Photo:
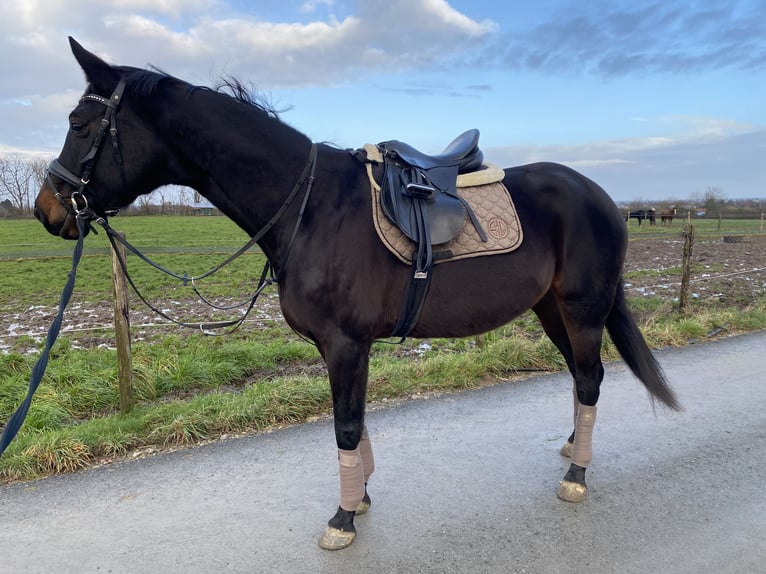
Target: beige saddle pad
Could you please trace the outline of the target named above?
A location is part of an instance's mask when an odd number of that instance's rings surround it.
[[[468,258],[506,253],[516,250],[521,244],[523,236],[520,223],[510,195],[501,181],[473,185],[470,177],[461,181],[461,175],[458,182],[460,196],[468,202],[487,235],[488,241],[483,242],[467,215],[461,234],[449,242],[433,246],[434,264]],[[381,240],[392,253],[404,263],[412,263],[416,245],[386,218],[380,205],[381,188],[373,175],[372,163],[368,163],[367,168],[371,186],[373,219],[376,230]],[[498,178],[484,175],[484,180]]]

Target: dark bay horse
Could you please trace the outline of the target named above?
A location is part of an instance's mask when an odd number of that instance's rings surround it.
[[[640,228],[643,221],[649,221],[650,226],[656,224],[656,211],[653,207],[649,209],[645,209],[635,210],[630,210],[625,218],[626,223],[631,219],[636,219]]]
[[[195,188],[251,236],[263,234],[258,243],[276,269],[282,313],[292,329],[315,343],[328,366],[340,473],[340,504],[320,540],[322,548],[336,549],[350,545],[355,535],[354,516],[370,508],[367,484],[375,464],[364,422],[369,355],[373,341],[390,336],[396,324],[411,270],[384,248],[373,227],[370,185],[364,164],[353,153],[313,142],[240,93],[237,97],[194,86],[164,74],[135,68],[111,66],[70,39],[71,48],[89,83],[85,93],[69,117],[69,130],[59,158],[50,163],[48,179],[36,199],[36,215],[50,233],[72,240],[78,236],[76,216],[96,217],[125,206],[162,185],[177,184]],[[586,497],[585,470],[591,459],[591,439],[604,371],[600,354],[605,327],[628,366],[654,399],[676,410],[678,403],[628,309],[623,289],[622,270],[627,241],[625,224],[617,207],[598,185],[567,167],[546,162],[505,169],[504,185],[511,191],[524,231],[523,244],[509,254],[461,260],[436,266],[426,300],[412,337],[466,337],[496,328],[531,308],[566,361],[574,380],[574,431],[561,452],[572,459],[557,495],[574,503]]]

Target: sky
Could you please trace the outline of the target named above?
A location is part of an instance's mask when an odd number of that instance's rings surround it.
[[[84,75],[69,51],[68,35],[112,64],[157,68],[195,84],[214,85],[221,75],[238,76],[283,111],[281,118],[314,140],[351,148],[391,139],[400,139],[427,153],[438,153],[463,130],[478,127],[486,159],[501,167],[551,160],[575,168],[601,185],[617,201],[642,202],[693,198],[713,189],[726,199],[766,197],[766,0],[647,0],[642,2],[589,0],[255,0],[2,0],[0,8],[0,153],[58,154],[67,129],[67,117],[85,88]]]

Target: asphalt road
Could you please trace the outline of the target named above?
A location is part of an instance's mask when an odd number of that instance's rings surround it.
[[[766,331],[683,349],[659,352],[659,358],[685,406],[684,413],[653,412],[645,392],[621,363],[608,364],[594,439],[594,459],[588,472],[589,498],[578,506],[558,501],[554,492],[569,463],[557,453],[571,426],[571,383],[568,375],[550,375],[459,394],[413,401],[372,411],[367,417],[379,467],[369,486],[374,505],[368,514],[356,519],[359,536],[350,548],[336,553],[319,550],[316,541],[338,501],[336,452],[329,420],[44,480],[0,487],[0,573],[171,573],[246,572],[310,573],[503,572],[552,573],[766,573]]]

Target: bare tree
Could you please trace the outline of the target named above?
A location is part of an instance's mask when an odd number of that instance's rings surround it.
[[[703,207],[708,214],[719,213],[721,210],[724,203],[725,193],[721,188],[713,186],[709,186],[704,193],[695,193],[692,198],[695,202]]]
[[[32,181],[35,189],[39,189],[45,181],[47,176],[47,169],[51,158],[43,156],[37,156],[30,160],[32,172]]]
[[[167,204],[166,196],[169,192],[168,186],[163,186],[154,190],[152,193],[155,197],[159,197],[160,203],[160,209],[159,213],[163,216],[166,212],[166,208]]]
[[[137,200],[138,208],[138,212],[143,215],[147,215],[151,213],[151,201],[150,194],[146,194],[138,197]]]
[[[21,213],[31,213],[31,187],[34,177],[34,171],[31,162],[18,153],[13,153],[1,158],[0,159],[0,192],[10,200],[14,206]]]

